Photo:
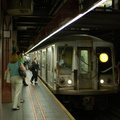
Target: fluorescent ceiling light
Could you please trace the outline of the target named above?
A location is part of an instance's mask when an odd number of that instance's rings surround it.
[[[47,37],[42,40],[37,44],[29,50],[25,53],[27,53],[31,51],[32,50],[45,41],[60,31],[63,30],[63,29],[71,24],[85,15],[89,12],[96,8],[97,7],[101,4],[105,2],[106,1],[108,0],[102,0],[98,2],[89,9],[83,13],[80,14],[74,18],[64,25],[51,34],[47,36]]]

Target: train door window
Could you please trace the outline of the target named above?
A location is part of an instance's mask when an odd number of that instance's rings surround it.
[[[45,68],[46,66],[46,51],[42,51],[42,67]]]
[[[72,65],[73,51],[73,47],[63,46],[62,46],[58,48],[58,63],[60,71],[60,74],[71,74]]]
[[[80,59],[81,57],[80,62],[80,73],[84,74],[87,73],[88,73],[88,50],[81,50],[80,53]]]
[[[37,51],[35,51],[35,58],[37,55]]]
[[[40,69],[42,68],[42,53],[43,52],[39,51],[40,60],[39,65],[40,65]],[[40,72],[41,77],[42,75],[42,70],[40,70]]]
[[[40,66],[40,51],[38,51],[38,56],[37,54],[38,58],[38,63]]]
[[[47,60],[46,58],[47,62],[47,69],[50,70],[51,64],[51,47],[50,47],[48,48],[47,49]]]
[[[51,57],[52,61],[52,70],[54,70],[54,58],[55,60],[54,55],[54,46],[52,46],[52,51],[51,49],[52,53],[52,57],[51,55],[52,59]],[[54,74],[53,73],[53,75],[54,75]]]
[[[91,89],[92,87],[92,78],[91,80],[92,76],[91,62],[92,56],[91,58],[92,53],[91,52],[91,48],[89,47],[85,48],[78,48],[78,51],[77,51],[79,59],[79,88],[81,89],[82,88],[86,88],[84,89],[88,88]]]

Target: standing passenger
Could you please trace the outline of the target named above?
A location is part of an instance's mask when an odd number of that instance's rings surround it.
[[[24,61],[20,55],[20,52],[17,52],[18,57],[20,62],[24,64]],[[28,86],[28,85],[25,80],[25,78],[23,78],[23,84],[24,86]]]
[[[25,66],[27,70],[28,68],[28,66],[30,61],[30,57],[26,54],[24,54],[23,58],[24,62],[24,66]]]
[[[6,72],[10,71],[10,77],[12,85],[13,90],[12,88],[14,94],[13,95],[13,105],[12,109],[15,110],[19,110],[20,108],[19,109],[20,103],[19,99],[20,101],[20,96],[22,88],[22,79],[20,75],[19,74],[19,68],[20,66],[22,70],[26,71],[25,67],[24,66],[20,61],[19,63],[18,55],[14,53],[11,55],[10,62],[9,64],[8,62],[8,64]]]
[[[35,84],[37,84],[38,71],[39,69],[38,58],[36,56],[32,62],[32,74],[33,74],[31,78],[31,81],[29,82],[33,83],[34,78],[35,80]]]

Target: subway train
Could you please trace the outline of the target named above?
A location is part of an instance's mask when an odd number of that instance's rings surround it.
[[[96,105],[100,107],[101,107],[103,103],[106,107],[108,100],[108,96],[117,92],[118,84],[117,70],[115,66],[116,66],[114,52],[114,47],[112,43],[103,40],[94,36],[83,34],[79,34],[81,35],[70,35],[62,37],[61,37],[53,43],[43,46],[35,51],[30,53],[29,54],[30,58],[32,59],[37,56],[40,67],[39,76],[41,79],[47,86],[55,95],[59,96],[62,101],[81,108],[88,109],[93,109]]]

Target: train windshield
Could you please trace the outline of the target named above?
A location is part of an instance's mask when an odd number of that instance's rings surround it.
[[[73,47],[69,47],[64,46],[60,47],[58,49],[58,60],[59,70],[60,74],[71,74],[72,69],[72,65],[73,51]]]

